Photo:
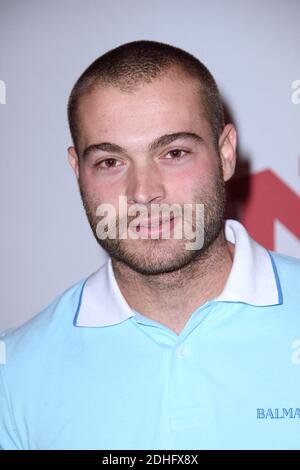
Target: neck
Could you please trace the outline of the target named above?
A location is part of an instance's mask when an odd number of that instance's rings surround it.
[[[112,263],[114,273],[120,289],[130,307],[151,319],[161,323],[179,334],[190,317],[193,311],[222,292],[232,266],[234,245],[226,241],[223,230],[212,245],[195,260],[186,266],[174,272],[147,276],[133,270],[123,263],[113,258]]]

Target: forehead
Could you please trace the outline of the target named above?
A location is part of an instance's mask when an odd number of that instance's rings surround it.
[[[122,143],[146,143],[159,135],[175,132],[190,131],[206,132],[208,127],[202,108],[198,83],[192,78],[180,76],[176,78],[169,75],[156,79],[149,83],[140,84],[130,91],[123,91],[115,86],[100,86],[87,95],[81,98],[78,108],[78,114],[80,134],[80,143],[85,146],[95,142],[100,138]]]

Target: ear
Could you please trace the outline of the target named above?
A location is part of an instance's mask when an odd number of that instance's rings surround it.
[[[68,149],[68,160],[74,172],[77,179],[78,181],[79,177],[79,158],[77,154],[76,150],[74,146],[70,146]]]
[[[224,128],[222,133],[219,139],[219,150],[222,163],[223,171],[223,175],[224,181],[228,181],[233,175],[235,170],[236,160],[236,155],[237,135],[235,127],[231,124],[227,124]]]

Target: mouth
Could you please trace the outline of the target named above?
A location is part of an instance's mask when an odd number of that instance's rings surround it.
[[[137,225],[136,230],[138,233],[142,234],[155,235],[159,235],[163,233],[167,230],[168,226],[171,230],[174,226],[174,217],[163,219],[161,216],[159,219],[153,220],[149,219],[144,221],[142,221]]]

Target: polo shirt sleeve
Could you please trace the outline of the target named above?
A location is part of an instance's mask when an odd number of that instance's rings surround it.
[[[22,448],[19,441],[17,437],[17,432],[16,427],[12,413],[11,405],[9,401],[7,388],[5,383],[5,379],[4,372],[5,365],[0,365],[0,450],[18,450]]]

